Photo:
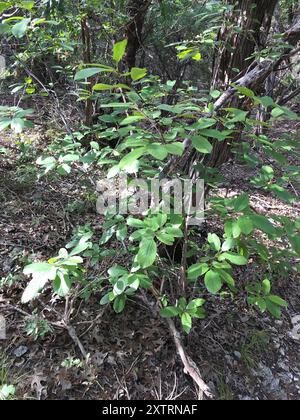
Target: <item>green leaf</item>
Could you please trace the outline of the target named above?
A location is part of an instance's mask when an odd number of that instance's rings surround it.
[[[122,170],[125,170],[129,167],[145,153],[145,147],[141,147],[134,150],[128,154],[123,158],[121,160],[119,164],[119,168]]]
[[[189,334],[192,328],[192,319],[190,314],[186,312],[181,315],[181,323],[184,331],[188,334]]]
[[[11,120],[9,119],[2,119],[0,122],[0,132],[3,131],[11,125]]]
[[[9,31],[10,33],[10,26],[8,24],[4,23],[0,23],[0,35],[3,35],[8,33]],[[21,89],[20,87],[19,91]],[[13,93],[12,91],[11,93]]]
[[[77,72],[74,79],[76,81],[84,80],[94,76],[100,73],[105,72],[112,72],[115,70],[112,68],[105,68],[98,67],[94,68],[89,68],[83,69]]]
[[[133,81],[137,81],[143,78],[147,75],[147,69],[144,68],[144,69],[134,67],[133,69],[132,67],[130,74]]]
[[[113,227],[103,232],[103,234],[101,238],[100,239],[99,244],[100,246],[106,244],[112,238],[115,233],[115,228],[113,225]]]
[[[111,292],[110,292],[106,294],[101,298],[100,303],[101,306],[109,304],[111,301]]]
[[[72,283],[68,275],[61,272],[58,272],[58,274],[56,277],[53,282],[53,288],[55,292],[58,296],[63,297],[67,296],[69,294],[71,287]]]
[[[176,307],[172,306],[168,306],[160,310],[160,316],[164,318],[170,318],[178,316],[180,313],[180,309]]]
[[[187,272],[188,274],[188,278],[191,280],[195,280],[204,275],[209,269],[209,268],[208,264],[204,263],[197,263],[199,264],[195,264],[190,267],[189,268]]]
[[[24,19],[13,26],[11,30],[12,34],[17,38],[22,38],[25,34],[27,30],[29,24],[31,20],[30,18],[26,18]]]
[[[205,129],[200,131],[201,136],[203,136],[216,139],[219,141],[223,141],[228,138],[232,131],[227,130],[223,131],[221,131],[214,129]]]
[[[6,400],[15,395],[16,390],[15,386],[11,385],[4,384],[0,386],[0,400]],[[1,6],[1,2],[0,4]]]
[[[248,194],[243,194],[233,200],[234,209],[236,212],[240,212],[248,208],[250,202]]]
[[[154,239],[150,238],[145,238],[141,241],[139,251],[137,257],[137,261],[140,266],[144,269],[149,267],[152,266],[156,259],[157,253],[157,245]]]
[[[264,295],[269,295],[271,291],[271,283],[269,279],[265,279],[262,283],[263,291]]]
[[[6,1],[4,2],[0,2],[0,13],[2,13],[9,8],[10,8],[13,3],[11,2]]]
[[[211,153],[213,149],[213,147],[209,141],[205,138],[201,136],[193,136],[192,139],[192,143],[196,150],[200,152],[200,153],[207,154]]]
[[[123,311],[125,307],[126,299],[126,295],[122,294],[124,295],[117,296],[115,300],[114,301],[113,307],[115,312],[118,313],[124,312]]]
[[[278,107],[273,109],[271,114],[273,118],[278,118],[284,115],[285,114],[284,110]]]
[[[124,57],[128,41],[127,39],[123,39],[125,40],[115,43],[113,50],[113,57],[114,61],[118,64],[122,59]]]
[[[54,280],[54,279],[56,275],[56,268],[52,265],[51,264],[42,262],[43,263],[34,263],[29,265],[25,267],[23,271],[24,275],[31,275],[29,274],[43,276],[48,279]]]
[[[222,269],[219,269],[218,272],[221,276],[223,280],[227,283],[228,286],[233,287],[235,286],[235,282],[232,276],[226,271]]]
[[[213,294],[216,294],[221,290],[222,286],[222,281],[220,275],[215,271],[211,270],[207,272],[204,279],[205,284],[208,291]]]
[[[272,295],[271,295],[267,297],[268,300],[277,305],[281,307],[283,307],[287,308],[288,306],[287,302],[278,296]]]
[[[130,216],[131,217],[128,217],[127,221],[127,225],[131,227],[138,228],[144,228],[145,226],[145,225],[144,221],[143,221],[139,219],[134,218]]]
[[[201,307],[205,304],[205,300],[200,298],[196,298],[198,299],[195,299],[190,302],[189,303],[186,308],[188,310],[193,310],[197,308]]]
[[[182,156],[182,155],[184,151],[184,144],[179,142],[177,142],[173,143],[164,145],[165,148],[167,152],[173,155]]]
[[[299,235],[295,236],[297,235],[293,236],[289,236],[289,240],[291,244],[294,251],[299,255],[300,255],[300,237]]]
[[[219,261],[229,260],[232,264],[240,266],[246,265],[248,261],[244,256],[230,252],[225,252],[219,256]]]
[[[264,313],[267,309],[267,304],[264,298],[258,298],[256,302],[257,305],[262,313]]]
[[[70,166],[66,164],[61,164],[63,165],[59,165],[57,168],[58,173],[64,176],[70,174],[71,172],[71,168]]]
[[[238,220],[237,222],[240,229],[242,233],[246,235],[250,235],[252,232],[254,228],[253,223],[250,217],[246,216],[241,216]]]
[[[127,225],[123,226],[117,229],[116,233],[116,237],[118,240],[123,242],[126,238],[128,233]]]
[[[75,256],[81,253],[87,249],[91,246],[91,243],[86,241],[87,240],[80,240],[78,244],[72,251],[70,254],[70,257]]]
[[[275,304],[267,298],[266,297],[265,301],[267,309],[276,319],[280,319],[282,314],[281,307]]]
[[[74,162],[80,160],[80,156],[76,154],[68,154],[64,156],[60,159],[64,162]]]
[[[115,87],[112,85],[111,85],[99,83],[99,84],[94,85],[93,88],[94,91],[100,91],[111,90]]]
[[[158,240],[166,245],[170,246],[173,245],[173,244],[175,240],[174,236],[171,235],[163,232],[161,233],[159,233],[156,235]]]
[[[22,8],[27,10],[31,10],[34,6],[35,5],[35,1],[27,0],[22,0],[18,5]]]
[[[163,161],[168,155],[168,152],[166,148],[162,145],[158,143],[151,143],[153,144],[149,144],[146,149],[148,153],[152,155],[155,159]]]
[[[56,276],[57,269],[53,265],[46,263],[35,263],[25,267],[24,271],[23,271],[25,275],[32,275],[32,279],[29,283],[24,292],[21,299],[22,303],[27,303],[35,298],[38,294],[44,287],[49,280],[53,280]]]
[[[199,120],[193,125],[193,128],[197,130],[201,130],[209,128],[215,125],[216,124],[216,120],[211,118],[203,118]]]
[[[127,270],[124,267],[116,265],[116,266],[111,267],[108,271],[109,276],[117,278],[123,276],[127,274]]]
[[[184,109],[177,105],[178,106],[173,106],[165,104],[161,104],[163,105],[159,105],[158,108],[164,111],[165,111],[176,114],[182,114],[184,111]]]
[[[238,92],[245,96],[250,98],[254,98],[255,96],[254,92],[250,89],[242,86],[240,86],[233,84],[233,85]]]
[[[211,248],[215,251],[220,251],[221,247],[221,242],[219,237],[215,234],[208,233],[208,242],[211,246]]]
[[[238,223],[237,221],[233,221],[232,226],[232,235],[234,239],[236,239],[240,237],[241,233],[242,233]]]
[[[232,239],[234,238],[228,238],[230,239],[226,239],[222,245],[222,251],[224,252],[228,251],[232,249],[236,246],[236,240]]]
[[[165,230],[167,234],[169,234],[177,238],[181,238],[183,237],[183,233],[181,229],[176,227],[171,226],[167,226]]]
[[[266,96],[258,98],[257,97],[257,101],[260,102],[263,106],[267,108],[274,105],[274,101],[273,98]]]
[[[15,133],[20,134],[23,130],[25,128],[26,124],[25,120],[21,118],[14,118],[11,122],[11,128]]]
[[[213,99],[217,99],[221,96],[222,92],[218,90],[215,90],[211,92],[210,95]]]
[[[127,278],[124,277],[119,279],[114,286],[114,287],[113,291],[115,295],[122,295],[125,290],[128,284]]]
[[[140,121],[145,119],[145,117],[143,116],[130,116],[126,118],[119,124],[123,126],[125,125],[129,125]]]
[[[275,236],[277,236],[277,231],[276,229],[270,221],[264,216],[256,214],[254,214],[250,216],[252,221],[254,224],[254,226],[262,231],[272,237]]]

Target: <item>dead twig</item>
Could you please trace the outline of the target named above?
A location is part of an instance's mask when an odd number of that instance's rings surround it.
[[[193,360],[187,353],[183,346],[181,336],[179,332],[176,328],[175,324],[172,319],[168,318],[166,320],[170,333],[172,337],[178,354],[181,360],[184,367],[184,372],[190,376],[193,380],[197,386],[199,391],[199,399],[202,400],[205,396],[210,399],[211,399],[215,396],[209,387],[203,380],[200,372],[196,364]],[[162,308],[160,296],[158,291],[153,288],[152,287],[151,291],[156,300],[159,307]],[[157,317],[157,311],[148,301],[144,293],[141,296],[142,299]]]

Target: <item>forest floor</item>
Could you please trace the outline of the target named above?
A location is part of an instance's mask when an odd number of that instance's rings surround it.
[[[0,314],[6,316],[7,338],[0,341],[0,381],[4,379],[17,386],[17,397],[39,399],[197,399],[197,392],[191,381],[184,373],[165,325],[160,319],[155,319],[147,307],[137,300],[130,302],[121,316],[99,306],[100,295],[94,294],[87,304],[80,300],[74,302],[71,322],[86,352],[90,354],[88,362],[84,362],[78,347],[71,338],[69,332],[57,324],[64,311],[64,305],[46,293],[29,306],[20,304],[20,298],[26,282],[22,270],[29,258],[42,259],[52,257],[69,241],[76,226],[90,223],[99,237],[102,233],[101,218],[96,213],[93,189],[89,181],[73,175],[63,178],[54,175],[37,180],[36,158],[50,143],[49,137],[40,131],[28,133],[29,145],[22,155],[15,139],[1,133],[0,144]],[[300,336],[294,327],[300,318],[300,289],[299,278],[279,271],[274,291],[287,300],[289,306],[279,321],[248,308],[243,293],[234,300],[208,296],[207,319],[197,322],[190,335],[185,338],[185,345],[200,369],[205,380],[215,392],[218,399],[300,400]],[[243,165],[233,172],[230,163],[223,170],[228,186],[227,193],[232,194],[247,190],[250,194],[252,206],[263,214],[281,214],[296,218],[300,216],[299,204],[288,205],[256,188],[248,182],[253,173]],[[26,334],[26,326],[36,311],[51,323],[52,328],[44,338],[34,339]],[[244,284],[259,275],[251,265],[237,270],[235,274],[238,283]],[[297,134],[300,128],[283,123],[274,133],[278,137],[292,130]],[[100,262],[94,269],[99,273],[105,271],[107,263]]]

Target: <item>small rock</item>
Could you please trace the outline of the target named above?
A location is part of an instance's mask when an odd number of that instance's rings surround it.
[[[21,346],[17,348],[13,351],[14,356],[18,358],[19,358],[25,355],[28,351],[28,347],[24,346]]]
[[[270,390],[274,392],[279,391],[280,389],[280,381],[281,380],[274,378],[270,384]]]
[[[279,351],[282,356],[285,356],[285,350],[282,348],[281,347]]]
[[[241,360],[242,356],[240,352],[236,351],[234,351],[234,355],[236,359]]]

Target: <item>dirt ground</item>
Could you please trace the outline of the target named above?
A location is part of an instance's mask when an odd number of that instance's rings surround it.
[[[89,356],[88,362],[84,362],[78,347],[66,329],[59,326],[65,305],[49,293],[44,294],[31,305],[20,305],[20,299],[26,280],[21,272],[30,257],[39,260],[51,257],[69,241],[76,226],[90,223],[99,237],[102,233],[102,221],[96,213],[89,181],[72,175],[62,178],[55,176],[38,179],[34,163],[36,157],[33,147],[20,155],[15,139],[1,133],[0,148],[6,148],[5,154],[0,152],[0,314],[6,318],[7,338],[1,341],[0,372],[5,370],[10,383],[16,384],[18,397],[32,399],[170,399],[197,399],[197,391],[192,382],[183,372],[181,363],[176,354],[173,342],[163,321],[155,318],[142,301],[132,300],[122,315],[117,315],[109,308],[103,309],[99,304],[100,294],[95,293],[87,303],[78,299],[74,304],[72,315],[72,326]],[[288,302],[289,306],[280,321],[258,313],[246,305],[246,296],[241,292],[235,299],[207,296],[207,319],[197,322],[184,344],[198,366],[205,380],[215,392],[218,399],[229,400],[300,400],[300,334],[295,327],[298,315],[300,320],[300,290],[299,277],[279,273],[275,284],[276,292]],[[251,204],[263,214],[272,213],[300,217],[299,204],[289,205],[253,187],[248,181],[252,174],[242,165],[233,174],[230,163],[222,169],[228,182],[227,194],[247,189],[251,197]],[[50,322],[51,330],[42,338],[35,340],[26,333],[26,326],[34,313]],[[238,283],[243,285],[257,277],[258,267],[254,264],[237,270],[235,274]],[[27,134],[41,152],[51,142],[41,131]],[[96,275],[105,269],[105,264],[101,262],[94,268]],[[289,125],[284,125],[278,132],[278,136],[292,129]],[[168,273],[169,267],[161,267]],[[299,132],[300,126],[292,128]]]

